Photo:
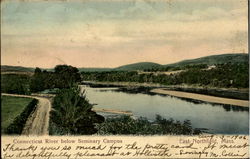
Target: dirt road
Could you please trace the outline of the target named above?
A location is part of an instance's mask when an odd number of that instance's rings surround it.
[[[26,122],[26,123],[22,132],[22,135],[48,135],[49,118],[49,114],[51,109],[51,103],[48,99],[44,97],[34,96],[25,95],[9,94],[2,93],[2,95],[12,96],[19,97],[23,97],[34,98],[38,100],[38,103],[36,108],[34,112],[32,113],[31,114]]]
[[[242,100],[226,98],[212,96],[199,94],[195,93],[190,93],[186,92],[176,91],[160,89],[154,89],[150,91],[152,92],[162,94],[170,95],[173,96],[177,97],[193,99],[209,102],[211,103],[226,104],[232,105],[245,107],[249,107],[249,101],[247,100]]]

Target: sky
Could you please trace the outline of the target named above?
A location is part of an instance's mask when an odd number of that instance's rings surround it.
[[[65,64],[77,67],[117,67],[126,64],[141,62],[153,62],[161,64],[167,64],[177,62],[182,60],[196,58],[210,55],[230,53],[248,53],[248,15],[247,0],[133,0],[65,0],[61,1],[23,0],[6,0],[1,2],[1,65],[8,65],[49,68],[59,64]]]

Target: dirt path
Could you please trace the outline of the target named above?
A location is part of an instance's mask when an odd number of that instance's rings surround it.
[[[31,114],[26,122],[26,123],[22,132],[22,135],[48,135],[49,118],[49,114],[51,109],[51,103],[48,99],[44,97],[34,96],[24,95],[8,94],[2,93],[2,95],[12,96],[19,97],[23,97],[34,98],[38,100],[38,103],[36,108],[34,112]]]
[[[212,103],[225,104],[234,105],[236,106],[249,107],[249,101],[247,100],[243,100],[233,99],[218,97],[213,96],[205,95],[194,93],[190,93],[178,91],[167,90],[161,89],[154,89],[150,92],[156,93],[169,95],[178,97],[185,98],[194,99],[208,102]]]

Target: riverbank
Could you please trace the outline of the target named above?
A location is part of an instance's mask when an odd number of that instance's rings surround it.
[[[245,107],[249,107],[249,101],[247,100],[230,99],[228,98],[217,97],[206,95],[205,95],[194,93],[185,92],[177,91],[163,89],[157,88],[159,89],[155,89],[151,90],[151,92],[159,94],[169,95],[177,97],[184,98],[193,99],[207,102],[211,103],[222,104],[232,105]]]
[[[120,110],[108,109],[96,108],[92,108],[93,111],[98,112],[108,113],[117,114],[126,115],[133,116],[133,113],[130,111],[124,111]]]
[[[105,82],[89,81],[83,81],[82,84],[84,84],[96,87],[103,87],[101,86],[106,87],[137,87],[141,86],[146,87],[158,87],[156,88],[167,87],[165,86],[160,84],[150,83],[145,83],[129,82]]]

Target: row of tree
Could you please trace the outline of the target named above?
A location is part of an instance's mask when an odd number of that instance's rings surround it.
[[[36,68],[32,77],[28,74],[2,74],[1,77],[1,91],[6,93],[21,94],[30,94],[33,92],[37,92],[42,91],[46,89],[51,89],[56,88],[60,89],[65,88],[69,88],[73,86],[76,83],[81,81],[81,77],[79,72],[77,68],[75,67],[64,65],[59,65],[54,68],[54,71],[49,72],[45,70],[42,71],[40,68]]]
[[[172,65],[168,66],[159,67],[155,68],[145,69],[142,71],[149,72],[163,72],[170,71],[183,70],[195,68],[200,69],[204,69],[208,67],[208,65],[206,64],[193,64],[191,65],[175,66],[170,66]]]

